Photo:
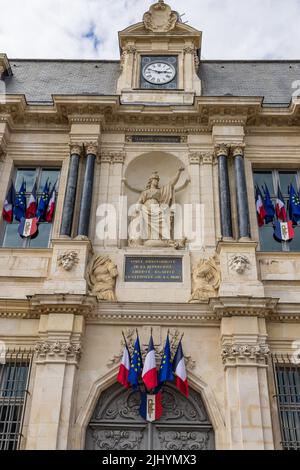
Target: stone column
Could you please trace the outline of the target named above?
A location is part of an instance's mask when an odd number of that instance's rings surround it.
[[[234,164],[235,168],[236,186],[237,207],[238,215],[239,235],[240,239],[250,239],[250,229],[249,210],[248,201],[246,180],[245,176],[244,157],[244,151],[243,146],[236,146],[233,150]]]
[[[39,332],[39,340],[35,347],[35,357],[33,385],[26,450],[67,450],[69,443],[69,435],[70,431],[76,373],[81,352],[81,342],[84,329],[84,317],[87,307],[84,303],[84,296],[60,296],[38,296],[32,300],[36,313],[40,315]]]
[[[113,205],[115,207],[116,219],[117,221],[120,221],[119,215],[120,205],[120,197],[122,193],[122,188],[123,168],[126,156],[125,151],[118,151],[114,152],[110,152],[111,159],[111,163],[109,179],[108,198],[108,203]],[[106,247],[118,246],[120,233],[119,231],[118,222],[117,223],[117,236],[115,239],[107,240],[105,244]]]
[[[224,365],[226,404],[226,422],[228,445],[230,450],[272,450],[274,446],[267,375],[269,348],[266,342],[267,337],[265,317],[267,310],[261,305],[256,305],[253,301],[253,307],[239,306],[225,306],[221,314],[221,332],[222,360]]]
[[[216,150],[216,154],[218,159],[219,175],[219,190],[220,206],[221,228],[221,232],[223,239],[230,239],[233,237],[232,220],[231,208],[230,191],[228,169],[228,165],[229,147],[225,145],[219,145]]]
[[[82,148],[78,145],[71,145],[70,167],[67,182],[67,184],[64,205],[62,217],[62,221],[60,235],[65,236],[71,237],[72,233],[72,229],[74,210],[75,204],[78,178],[79,164],[81,152]]]
[[[98,142],[93,142],[86,145],[86,166],[83,186],[81,200],[79,219],[78,230],[78,236],[84,236],[88,237],[89,233],[89,227],[92,199],[93,194],[94,174],[95,164],[98,148]]]

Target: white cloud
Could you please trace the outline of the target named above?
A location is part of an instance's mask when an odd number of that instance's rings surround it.
[[[148,0],[11,0],[0,0],[1,21],[0,26],[0,50],[12,58],[30,58],[119,59],[119,53],[117,32],[134,23],[141,21],[143,14],[153,2]],[[300,32],[298,21],[300,14],[300,0],[251,0],[247,1],[233,0],[170,0],[168,4],[181,13],[185,13],[184,20],[188,20],[189,24],[203,31],[203,58],[210,59],[300,59]]]

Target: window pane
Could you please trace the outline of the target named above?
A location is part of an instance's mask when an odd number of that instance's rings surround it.
[[[273,237],[274,231],[272,224],[260,228],[259,230],[260,236],[260,251],[282,251],[282,244],[278,242],[275,241]]]
[[[18,224],[6,224],[4,240],[3,245],[4,247],[13,248],[19,248],[23,246],[24,242],[24,241],[20,236],[18,232]]]
[[[34,240],[30,240],[30,247],[33,248],[47,248],[49,245],[50,234],[52,229],[52,224],[42,223],[40,224],[39,225],[39,233],[38,235]]]
[[[50,185],[51,190],[56,182],[56,190],[58,190],[59,180],[60,171],[56,169],[43,169],[39,187],[38,191],[41,192],[43,191],[47,178]]]
[[[297,190],[296,176],[296,172],[292,172],[280,171],[279,174],[280,184],[281,190],[284,196],[287,196],[288,194],[288,186],[291,184],[293,184],[294,188]]]
[[[37,173],[36,169],[18,169],[17,172],[15,184],[16,191],[18,192],[22,184],[24,178],[26,185],[26,191],[30,193],[33,188],[33,186],[36,180],[37,174]]]
[[[258,185],[260,189],[266,184],[269,190],[271,195],[275,195],[274,190],[272,172],[270,171],[263,171],[261,172],[258,171],[254,172],[254,185]]]
[[[300,252],[300,226],[298,227],[299,226],[295,227],[294,226],[295,233],[295,237],[292,241],[288,243],[290,251],[295,251]]]

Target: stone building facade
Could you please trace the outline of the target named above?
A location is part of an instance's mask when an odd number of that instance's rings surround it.
[[[9,60],[5,54],[0,54],[1,83],[5,92],[0,101],[0,201],[4,202],[12,180],[18,192],[24,179],[28,198],[36,180],[39,198],[47,181],[56,189],[55,215],[51,223],[40,223],[37,238],[19,238],[17,221],[9,224],[1,219],[0,278],[0,449],[29,449],[265,449],[300,448],[300,374],[299,369],[300,323],[300,234],[297,226],[292,243],[274,241],[272,223],[258,228],[255,200],[255,185],[267,184],[274,199],[278,182],[287,200],[285,185],[293,184],[298,192],[300,185],[300,106],[294,94],[300,70],[300,61],[201,61],[202,32],[186,24],[161,0],[146,12],[142,21],[119,33],[121,61]],[[138,394],[121,388],[116,381],[122,353],[122,330],[131,346],[138,328],[144,354],[152,328],[158,362],[169,329],[173,350],[182,332],[191,397],[185,399],[171,383],[165,387],[163,419],[150,426],[138,415]],[[169,208],[175,197],[178,208],[192,208],[185,219],[195,228],[177,237],[173,226],[169,237],[153,236],[133,240],[126,227],[137,218],[135,211],[128,215],[127,207],[139,201],[147,213],[148,190],[159,208],[164,201]],[[161,278],[133,269],[130,262],[156,262]],[[160,267],[171,262],[179,266],[172,276]]]

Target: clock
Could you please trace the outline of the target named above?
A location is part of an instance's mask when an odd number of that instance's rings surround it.
[[[150,83],[157,85],[166,84],[170,82],[174,79],[176,75],[176,71],[175,67],[171,64],[166,62],[161,61],[157,61],[148,64],[144,66],[142,73],[145,80]]]
[[[178,85],[178,56],[159,55],[152,55],[150,56],[141,56],[140,79],[140,87],[143,89],[177,89]]]

